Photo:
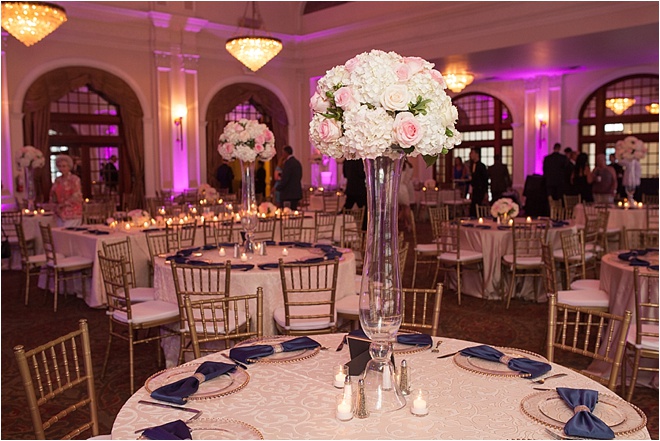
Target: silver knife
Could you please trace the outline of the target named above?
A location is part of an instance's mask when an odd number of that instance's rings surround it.
[[[455,355],[461,351],[457,351],[452,353],[446,354],[438,357],[436,358],[441,359],[451,357]]]
[[[178,406],[172,405],[153,402],[143,400],[139,400],[138,403],[139,404],[149,405],[159,407],[168,408],[195,413],[200,413],[201,411],[197,409],[190,408],[186,408]]]

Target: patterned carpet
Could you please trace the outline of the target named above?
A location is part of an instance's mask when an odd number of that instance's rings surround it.
[[[24,306],[21,294],[22,273],[7,271],[2,271],[2,416],[1,439],[33,439],[34,435],[23,389],[18,373],[12,348],[18,344],[24,344],[29,349],[76,329],[79,318],[86,318],[90,325],[93,358],[99,407],[100,433],[110,433],[115,416],[130,395],[128,383],[128,352],[125,342],[114,342],[107,374],[103,381],[100,376],[107,340],[108,325],[104,310],[95,310],[88,307],[82,300],[69,297],[66,301],[62,301],[56,314],[52,310],[52,296],[45,297],[40,290],[33,289],[29,308]],[[502,302],[490,301],[464,296],[462,305],[458,307],[455,293],[446,293],[442,306],[440,336],[456,338],[495,345],[521,348],[541,354],[545,354],[546,305],[514,300],[509,310],[505,309]],[[652,438],[658,440],[658,390],[637,388],[632,401],[645,412],[648,418],[648,428]],[[140,385],[152,374],[161,369],[156,362],[155,345],[136,348],[136,385]],[[409,283],[413,263],[409,258],[404,284]],[[571,359],[559,361],[567,366],[578,367]]]

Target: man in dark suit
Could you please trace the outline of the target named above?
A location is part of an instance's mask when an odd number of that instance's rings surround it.
[[[358,207],[362,207],[366,206],[367,200],[366,181],[366,177],[362,160],[358,159],[359,160],[345,160],[343,163],[343,174],[347,181],[345,192],[346,198],[344,207],[348,209],[352,208],[355,203]]]
[[[553,200],[558,200],[562,199],[565,192],[565,187],[567,180],[566,174],[568,170],[569,165],[567,156],[560,154],[561,144],[556,142],[553,147],[553,153],[546,156],[543,162],[543,173],[545,180],[547,195],[553,198]]]
[[[476,206],[484,203],[488,190],[489,177],[486,166],[481,162],[479,149],[473,148],[470,152],[470,167],[471,183],[472,190],[471,195],[470,216],[476,216]]]
[[[280,199],[283,207],[288,205],[293,210],[297,210],[299,201],[302,199],[302,189],[301,182],[303,173],[301,164],[293,155],[293,151],[291,146],[285,146],[283,150],[285,156],[282,168],[281,178],[277,184],[277,188],[280,193]]]

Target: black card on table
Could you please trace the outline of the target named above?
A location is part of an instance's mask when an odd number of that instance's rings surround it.
[[[346,336],[349,348],[349,352],[352,360],[346,364],[349,369],[349,375],[354,376],[360,375],[364,372],[366,365],[371,359],[369,348],[371,343],[371,341],[367,339],[358,337]],[[396,366],[394,358],[394,354],[392,354],[391,360],[393,365]]]

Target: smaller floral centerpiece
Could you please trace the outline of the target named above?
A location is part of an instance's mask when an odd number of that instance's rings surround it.
[[[494,202],[491,208],[491,212],[492,216],[496,218],[500,221],[506,218],[512,218],[516,217],[519,213],[519,205],[509,198],[501,198]]]
[[[436,181],[433,179],[428,179],[424,181],[424,187],[429,190],[434,189],[435,189],[436,185]]]
[[[617,141],[615,148],[615,157],[618,159],[643,159],[646,155],[647,149],[643,142],[639,139],[634,136],[628,136],[622,140]]]
[[[198,196],[200,199],[208,201],[208,202],[215,201],[219,198],[219,194],[215,188],[205,182],[198,187]]]
[[[270,202],[262,202],[258,207],[258,212],[261,217],[271,217],[275,215],[277,210],[276,206]]]
[[[234,121],[228,123],[219,139],[218,151],[221,156],[226,160],[238,159],[246,162],[252,162],[258,159],[263,161],[267,161],[274,157],[276,153],[274,142],[274,135],[266,125],[254,120],[241,119],[238,122]]]
[[[647,148],[641,140],[633,136],[628,136],[622,140],[617,141],[615,148],[615,156],[618,160],[620,165],[624,167],[624,173],[622,182],[628,196],[628,202],[633,204],[633,195],[636,189],[641,183],[641,167],[640,160],[646,156]]]
[[[42,152],[36,148],[32,146],[28,145],[21,148],[16,160],[18,165],[23,168],[42,168],[45,164],[45,158]]]
[[[151,224],[151,217],[149,213],[143,210],[139,209],[128,211],[127,216],[130,220],[131,224],[138,227],[143,226],[147,223],[147,224]]]

